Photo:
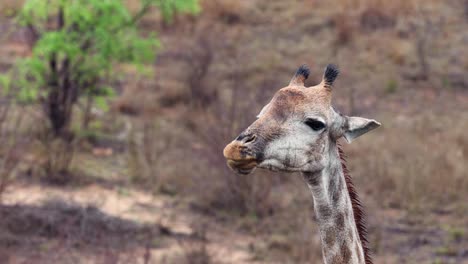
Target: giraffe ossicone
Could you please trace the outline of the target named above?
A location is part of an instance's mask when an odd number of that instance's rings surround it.
[[[322,242],[322,250],[325,263],[371,263],[365,235],[366,230],[362,220],[362,212],[359,201],[343,161],[343,156],[337,141],[342,138],[349,142],[381,125],[377,121],[360,117],[349,117],[336,112],[331,103],[333,84],[339,73],[338,67],[330,64],[326,67],[321,83],[311,87],[304,87],[310,72],[306,65],[300,66],[287,86],[276,92],[272,99],[260,112],[256,120],[233,141],[226,146],[223,153],[230,168],[239,174],[250,174],[256,167],[276,171],[301,172],[311,190]]]

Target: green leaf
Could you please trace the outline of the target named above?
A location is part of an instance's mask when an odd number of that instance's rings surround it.
[[[11,77],[9,75],[5,74],[1,74],[0,77],[0,86],[2,87],[2,91],[4,95],[8,95],[10,93]]]
[[[199,4],[197,0],[158,0],[160,1],[155,1],[157,6],[159,6],[160,9],[163,16],[167,22],[171,22],[173,18],[176,13],[188,13],[197,14],[200,12],[200,8]]]
[[[96,96],[95,98],[94,96],[94,101],[97,107],[104,111],[108,111],[109,107],[106,98],[102,96]]]
[[[20,102],[35,102],[41,97],[46,98],[52,89],[60,89],[60,83],[66,75],[68,83],[78,86],[79,96],[85,94],[93,96],[95,104],[103,110],[108,110],[107,98],[115,96],[115,91],[108,85],[110,80],[119,76],[115,69],[119,63],[130,63],[140,69],[139,74],[148,74],[153,72],[151,66],[161,45],[155,33],[146,36],[141,33],[137,25],[139,20],[154,7],[158,8],[168,22],[178,13],[190,13],[195,14],[200,11],[198,0],[140,0],[140,10],[133,15],[122,0],[26,0],[15,20],[22,26],[32,26],[40,33],[40,37],[34,45],[31,57],[17,60],[10,72],[0,78],[0,84],[5,92],[14,94]],[[63,13],[63,26],[58,27],[59,13]],[[58,87],[50,83],[59,83]]]

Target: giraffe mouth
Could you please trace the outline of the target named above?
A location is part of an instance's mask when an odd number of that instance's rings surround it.
[[[256,167],[258,164],[258,163],[255,159],[239,160],[227,159],[227,164],[229,168],[238,173],[246,175],[246,174],[250,174]]]
[[[235,140],[229,144],[224,148],[223,153],[224,157],[226,158],[228,167],[237,173],[242,174],[250,174],[255,168],[259,164],[257,157],[253,155],[251,150],[241,142]]]

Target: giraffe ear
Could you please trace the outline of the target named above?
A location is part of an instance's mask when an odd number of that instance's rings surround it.
[[[344,127],[344,133],[343,135],[349,144],[350,143],[356,138],[382,125],[378,122],[372,119],[368,119],[359,117],[346,117],[346,121]]]

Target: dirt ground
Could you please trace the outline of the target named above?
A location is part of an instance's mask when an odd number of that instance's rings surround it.
[[[194,209],[191,201],[168,195],[154,195],[122,183],[117,176],[116,178],[90,180],[78,186],[53,186],[39,182],[23,181],[15,182],[4,195],[1,211],[2,219],[0,223],[1,259],[9,263],[204,263],[194,260],[201,255],[208,254],[213,263],[286,263],[262,256],[264,251],[281,249],[281,239],[273,243],[269,234],[252,235],[235,224],[227,224],[222,220],[214,218]],[[363,197],[369,211],[375,211],[368,218],[372,246],[379,249],[374,255],[375,263],[468,263],[468,240],[465,229],[451,229],[450,226],[467,226],[467,220],[462,213],[457,217],[456,208],[448,208],[434,213],[434,218],[422,218],[401,210],[375,210],[374,205]],[[318,232],[312,234],[319,243]]]

